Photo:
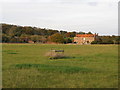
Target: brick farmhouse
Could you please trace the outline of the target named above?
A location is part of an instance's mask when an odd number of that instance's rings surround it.
[[[94,33],[96,34],[76,34],[76,36],[74,38],[74,43],[83,45],[86,44],[91,44],[91,42],[96,40],[98,38],[98,34]]]

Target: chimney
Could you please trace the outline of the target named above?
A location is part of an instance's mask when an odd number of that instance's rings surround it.
[[[98,32],[97,35],[98,37]]]

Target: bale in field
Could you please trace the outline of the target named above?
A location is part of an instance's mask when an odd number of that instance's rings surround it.
[[[65,55],[64,54],[59,52],[59,50],[51,50],[51,52],[46,53],[46,56],[50,58],[48,59],[56,59],[65,58]],[[61,51],[61,50],[60,49],[60,51]],[[56,51],[57,51],[57,52],[56,53]],[[63,51],[62,50],[62,52],[63,52]]]

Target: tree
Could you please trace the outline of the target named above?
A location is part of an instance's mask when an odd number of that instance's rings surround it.
[[[61,29],[60,34],[64,36],[66,36],[64,35],[68,32],[66,31],[62,31]]]
[[[4,34],[2,34],[2,42],[4,43],[8,43],[10,41],[10,37],[8,35]]]
[[[54,35],[50,36],[50,40],[51,42],[60,43],[64,43],[64,39],[62,35],[58,33],[55,33],[57,34],[52,34]]]
[[[17,27],[16,26],[12,26],[9,30],[8,34],[10,35],[8,36],[14,37],[16,32]]]
[[[47,39],[43,36],[35,35],[33,35],[29,38],[32,38],[30,40],[34,41],[34,43],[38,42],[39,43],[43,43],[47,42]]]
[[[66,32],[66,37],[75,37],[76,33],[77,32],[68,32],[67,34]]]
[[[47,42],[47,38],[43,36],[40,36],[40,40],[38,40],[42,43],[46,43]]]
[[[47,35],[51,36],[52,35],[56,33],[59,33],[57,32],[59,31],[55,30],[48,29],[47,31]]]
[[[72,39],[70,38],[65,38],[65,42],[63,43],[72,43]]]
[[[89,32],[85,34],[93,34],[89,31]]]
[[[27,26],[22,26],[7,24],[2,24],[2,42],[6,43],[10,42],[14,42],[18,43],[16,42],[24,43],[28,43],[29,40],[33,40],[35,42],[39,42],[44,43],[48,41],[46,40],[50,40],[57,43],[70,43],[72,41],[73,37],[75,37],[76,34],[92,34],[91,32],[85,33],[86,32],[82,32],[76,33],[75,31],[73,32],[61,31],[49,29],[43,28],[44,29],[35,27]],[[120,36],[117,36],[113,35],[111,36],[99,36],[99,38],[96,38],[95,42],[92,43],[103,44],[120,44]],[[51,37],[51,39],[49,38],[47,37]],[[55,34],[56,33],[58,34]],[[34,36],[35,35],[37,36]],[[56,38],[53,38],[54,37]],[[61,38],[58,38],[59,37]]]
[[[26,43],[28,43],[28,40],[30,40],[30,36],[26,34],[22,34],[20,37],[21,42]]]
[[[85,34],[85,32],[81,32],[81,31],[77,34]]]

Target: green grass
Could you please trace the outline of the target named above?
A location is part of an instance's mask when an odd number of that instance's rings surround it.
[[[2,59],[3,66],[2,71],[3,69],[3,88],[117,88],[118,86],[118,46],[116,45],[50,45],[30,44],[3,44],[3,51],[2,49],[3,57],[3,61]],[[44,55],[52,49],[64,49],[65,51],[65,55],[69,57],[59,59],[50,59]]]
[[[41,71],[55,72],[64,73],[71,73],[84,72],[88,72],[91,70],[84,68],[78,67],[64,66],[55,66],[51,65],[39,64],[17,64],[16,63],[15,68],[22,69],[29,69],[34,68]]]

